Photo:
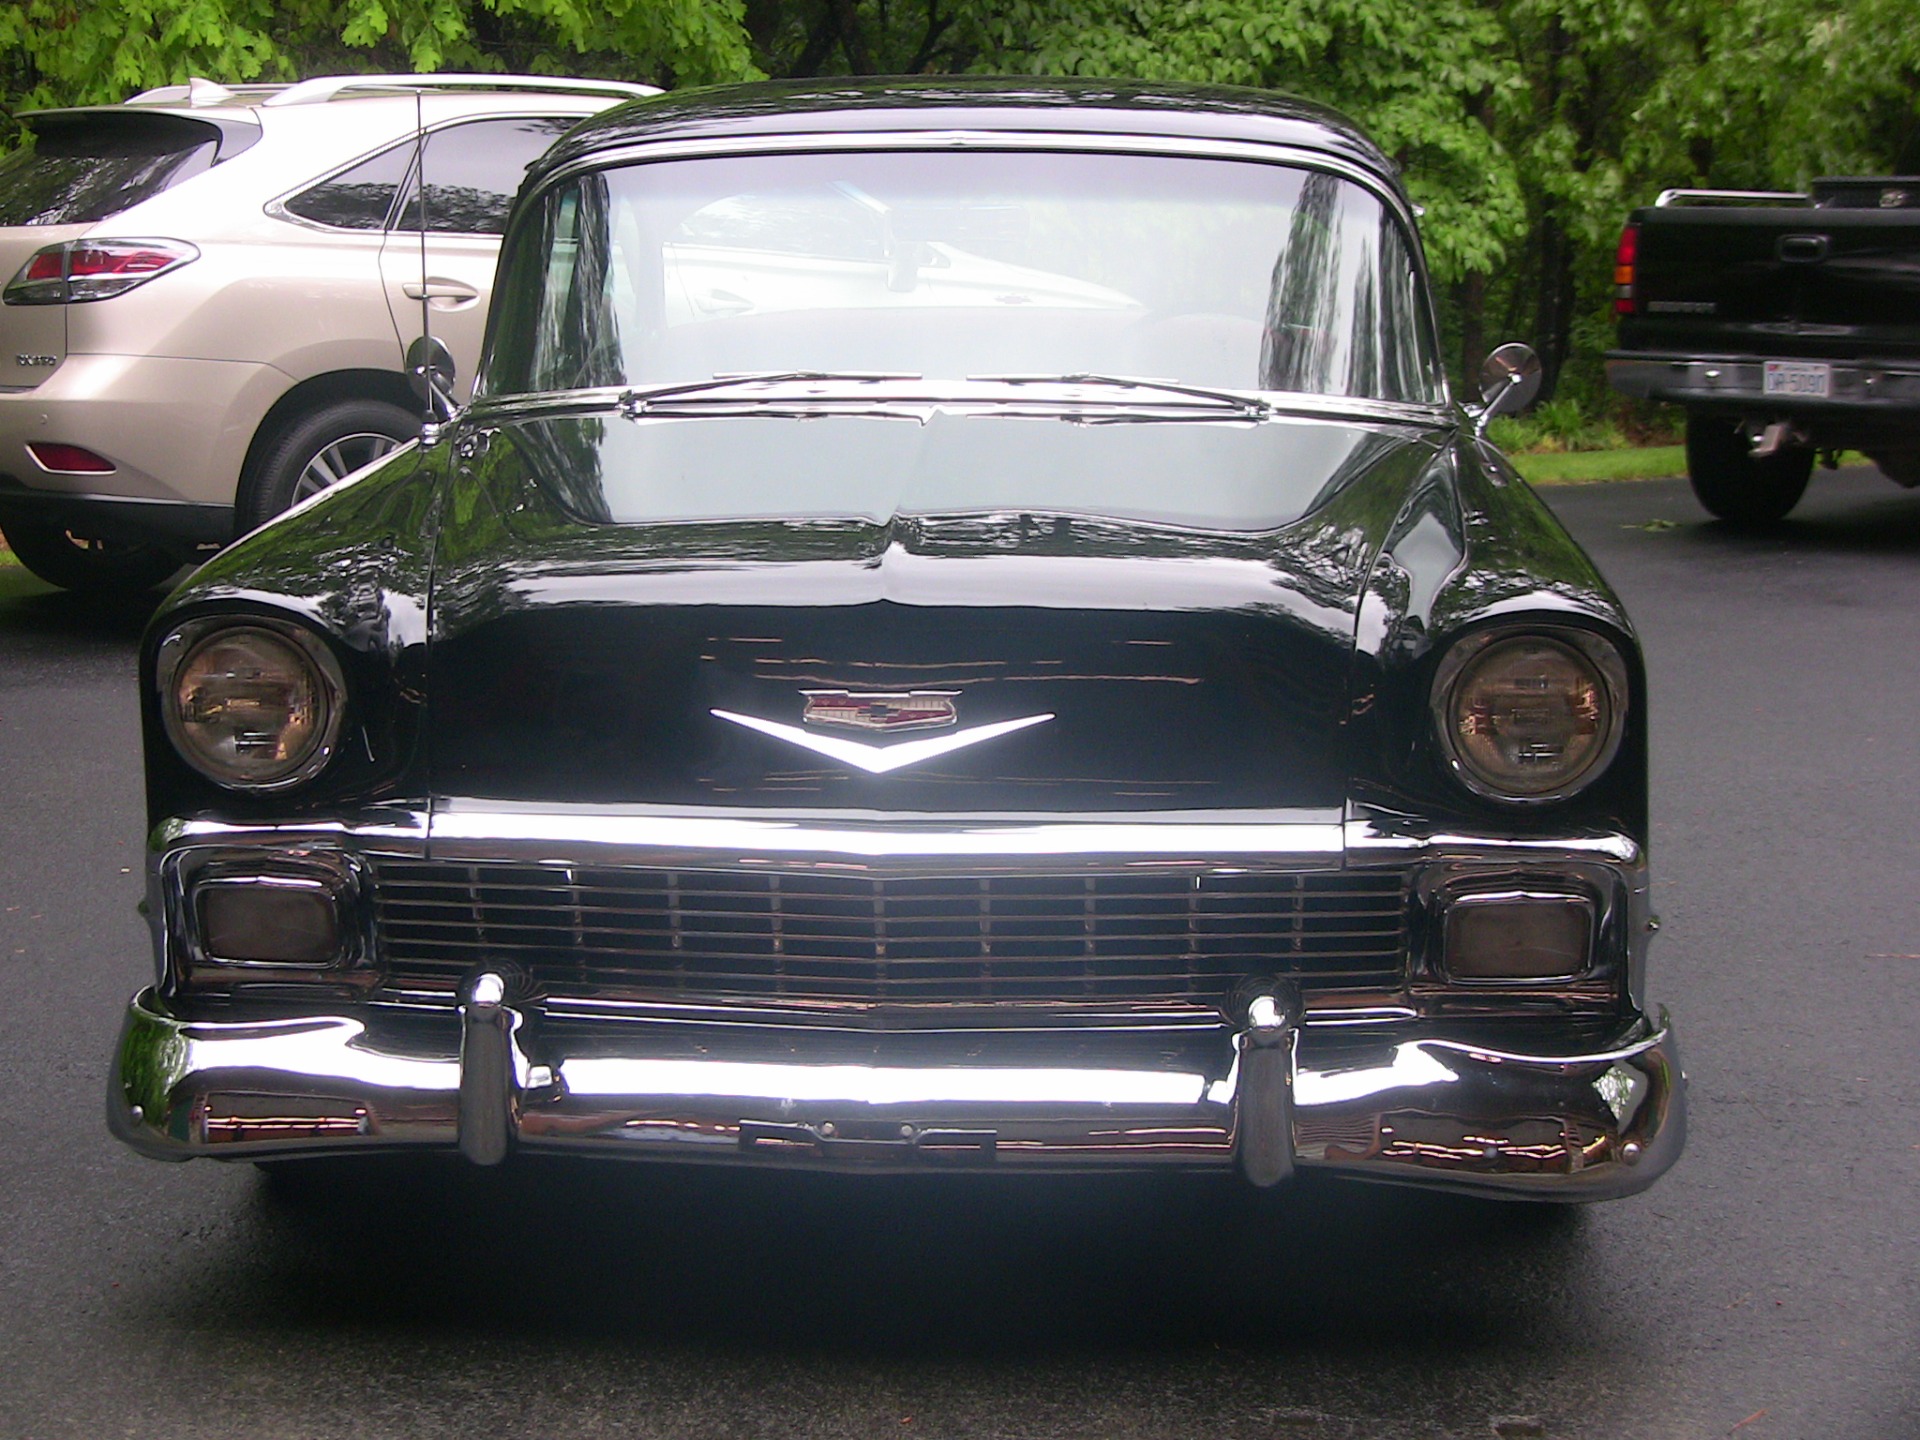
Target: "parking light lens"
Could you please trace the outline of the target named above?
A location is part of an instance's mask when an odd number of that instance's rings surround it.
[[[245,884],[222,883],[205,886],[198,893],[199,927],[203,949],[210,959],[236,964],[305,967],[325,967],[335,962],[341,949],[336,899],[330,889],[316,881],[297,878],[262,877]]]
[[[302,783],[320,771],[330,756],[342,719],[344,686],[336,663],[321,641],[295,629],[243,624],[220,628],[188,642],[181,636],[170,637],[162,649],[164,667],[171,651],[180,658],[163,672],[163,712],[170,739],[185,760],[207,778],[233,789],[278,789]]]
[[[1574,977],[1589,968],[1594,920],[1592,902],[1581,896],[1520,891],[1463,895],[1447,908],[1445,928],[1445,965],[1453,979],[1490,981],[1537,980]]]
[[[1460,780],[1488,798],[1522,803],[1566,799],[1599,777],[1617,750],[1624,724],[1626,681],[1624,664],[1610,645],[1592,636],[1522,634],[1463,641],[1446,659],[1436,680],[1435,711],[1445,750]]]
[[[75,240],[36,251],[0,294],[8,306],[89,302],[114,297],[195,260],[201,252],[188,242],[163,239]]]

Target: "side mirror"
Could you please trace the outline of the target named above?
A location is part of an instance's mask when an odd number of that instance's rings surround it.
[[[415,393],[437,421],[450,420],[458,408],[453,393],[456,366],[449,350],[437,337],[422,334],[409,345],[405,359],[408,380]]]
[[[1476,434],[1483,434],[1491,420],[1502,415],[1517,413],[1531,404],[1538,394],[1542,380],[1542,365],[1535,351],[1525,343],[1511,342],[1499,346],[1487,356],[1479,374],[1480,391],[1484,406],[1476,421]]]

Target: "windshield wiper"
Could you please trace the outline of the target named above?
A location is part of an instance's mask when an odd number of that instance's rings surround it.
[[[1250,419],[1268,419],[1274,411],[1266,402],[1234,392],[1167,380],[1083,372],[1068,374],[985,374],[967,376],[968,381],[1015,385],[1042,384],[1095,386],[1153,391],[1205,400],[1233,407]]]
[[[617,403],[620,414],[629,419],[639,418],[658,402],[715,393],[749,385],[818,382],[866,384],[894,381],[915,381],[922,378],[918,373],[906,372],[804,370],[719,373],[709,380],[680,383],[648,389],[629,389],[621,394]]]

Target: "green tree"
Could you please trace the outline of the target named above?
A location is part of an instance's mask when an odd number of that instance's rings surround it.
[[[0,9],[0,101],[6,108],[118,101],[135,92],[199,75],[224,82],[295,79],[318,73],[381,71],[521,71],[587,74],[668,84],[701,84],[759,77],[743,25],[742,0],[352,0],[14,0]]]
[[[0,108],[107,101],[196,74],[231,81],[371,70],[552,71],[688,86],[776,75],[1007,73],[1176,80],[1276,88],[1330,104],[1354,117],[1402,167],[1410,193],[1425,209],[1424,234],[1456,372],[1470,374],[1490,340],[1527,338],[1543,353],[1551,385],[1592,411],[1608,404],[1598,356],[1611,339],[1611,251],[1625,213],[1669,185],[1798,188],[1819,174],[1920,172],[1920,35],[1912,0],[1835,0],[1816,9],[1782,0],[407,0],[0,0]]]

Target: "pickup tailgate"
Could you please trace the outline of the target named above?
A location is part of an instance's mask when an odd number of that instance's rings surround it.
[[[1637,313],[1622,320],[1620,340],[1623,349],[1821,357],[1920,357],[1920,209],[1882,210],[1798,207],[1732,208],[1677,206],[1636,210],[1632,222],[1640,227],[1635,282]]]

